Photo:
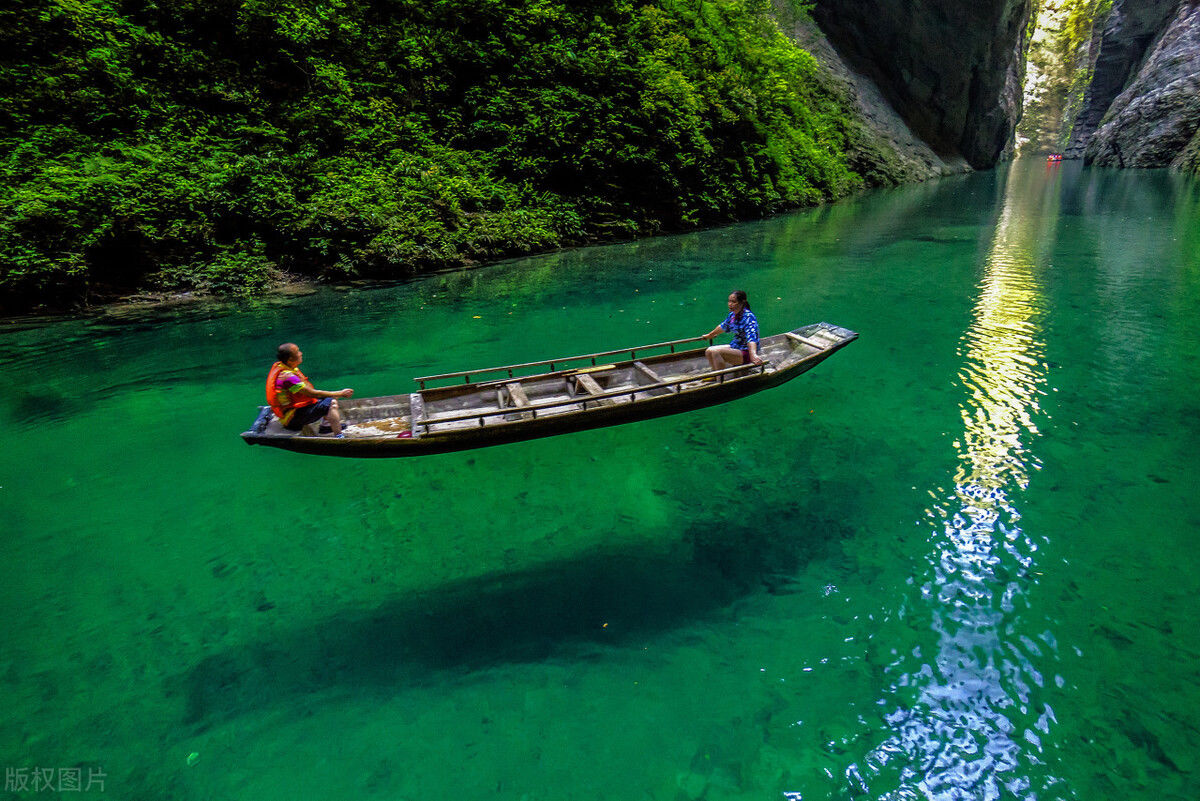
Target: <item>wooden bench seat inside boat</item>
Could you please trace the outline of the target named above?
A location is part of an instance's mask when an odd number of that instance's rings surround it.
[[[504,385],[508,396],[514,406],[518,407],[529,406],[530,402],[522,386],[519,383],[511,382]]]
[[[573,376],[576,386],[576,391],[582,390],[592,395],[601,395],[605,391],[593,377],[585,373],[578,373]],[[593,402],[599,405],[611,405],[615,402],[610,398],[602,398]]]
[[[828,345],[827,343],[822,342],[795,334],[791,332],[786,332],[786,336],[791,339],[819,350],[825,350]]]
[[[531,403],[522,385],[516,381],[504,384],[502,392],[498,393],[500,407],[504,408],[510,405],[517,408],[529,406]],[[522,420],[531,417],[531,412],[506,415],[505,420]],[[507,396],[508,403],[504,402]]]
[[[635,361],[634,366],[641,374],[648,378],[654,383],[661,383],[665,380],[662,377],[641,361]],[[677,384],[664,388],[673,393],[676,393],[680,390]]]
[[[586,374],[577,374],[575,377],[576,384],[591,394],[596,395],[602,394],[603,390],[595,379]]]

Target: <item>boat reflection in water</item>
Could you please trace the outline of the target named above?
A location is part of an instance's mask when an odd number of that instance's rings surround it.
[[[1045,383],[1040,322],[1042,312],[1038,273],[1053,237],[1057,208],[1057,184],[1046,184],[1040,169],[1021,169],[1017,163],[1010,174],[1002,210],[986,260],[971,323],[960,343],[963,432],[955,444],[959,455],[952,493],[929,511],[937,553],[931,554],[931,568],[906,614],[929,617],[937,638],[935,654],[902,655],[888,672],[896,677],[889,694],[910,700],[883,699],[892,736],[869,754],[861,770],[852,765],[848,779],[870,784],[870,774],[890,773],[903,798],[909,793],[934,799],[994,798],[1030,790],[1030,764],[1040,763],[1040,738],[1054,721],[1052,710],[1033,699],[1044,679],[1028,660],[1056,647],[1051,637],[1044,643],[1009,636],[1005,629],[1027,586],[1038,543],[1022,530],[1017,502],[1039,464],[1030,446],[1038,437],[1039,398]]]

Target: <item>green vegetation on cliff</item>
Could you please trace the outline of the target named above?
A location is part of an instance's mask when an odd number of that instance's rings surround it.
[[[130,287],[240,289],[264,285],[281,272],[321,277],[390,277],[581,242],[714,224],[843,196],[861,183],[844,160],[850,123],[842,101],[820,87],[813,58],[781,35],[768,0],[179,0],[14,0],[0,12],[0,310],[75,301]]]
[[[1184,149],[1178,161],[1178,166],[1180,170],[1187,172],[1192,172],[1200,176],[1200,130],[1197,130],[1191,141]]]
[[[1099,43],[1098,37],[1112,8],[1112,0],[1036,0],[1032,7],[1026,38],[1027,76],[1035,79],[1026,84],[1023,117],[1018,127],[1019,151],[1024,152],[1062,151],[1066,149],[1075,121],[1082,109],[1086,93],[1092,81]]]
[[[1069,10],[1061,36],[1060,48],[1067,57],[1065,63],[1071,65],[1059,144],[1059,150],[1066,148],[1074,122],[1082,110],[1087,90],[1093,79],[1095,63],[1099,48],[1092,49],[1091,45],[1098,42],[1097,38],[1110,14],[1113,0],[1064,0]]]

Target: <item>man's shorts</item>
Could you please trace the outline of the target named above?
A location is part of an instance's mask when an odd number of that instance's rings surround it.
[[[321,419],[330,413],[333,398],[323,398],[318,403],[296,409],[291,420],[284,427],[290,430],[300,430],[306,425]]]
[[[742,365],[751,364],[751,358],[749,349],[739,349],[742,356]]]

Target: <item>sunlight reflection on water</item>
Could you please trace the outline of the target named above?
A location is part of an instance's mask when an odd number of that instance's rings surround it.
[[[1003,792],[1028,792],[1030,780],[1017,770],[1021,762],[1039,762],[1040,739],[1053,721],[1052,709],[1030,709],[1030,685],[1040,687],[1043,680],[1024,654],[1035,643],[1012,642],[1004,623],[1023,591],[1028,570],[1033,566],[1037,545],[1021,528],[1015,496],[1026,488],[1039,463],[1029,446],[1039,434],[1036,420],[1045,381],[1040,319],[1043,311],[1037,274],[1053,241],[1058,187],[1029,172],[1014,169],[1006,189],[1003,207],[985,262],[970,325],[961,338],[959,382],[965,394],[960,406],[963,432],[954,444],[958,454],[953,495],[930,511],[937,551],[920,595],[931,607],[931,624],[938,637],[936,654],[916,667],[893,665],[907,671],[896,680],[894,687],[920,687],[915,704],[896,709],[886,717],[895,734],[867,756],[866,764],[878,774],[891,762],[899,766],[898,788],[887,797],[902,798],[918,795],[934,799],[999,798]]]

